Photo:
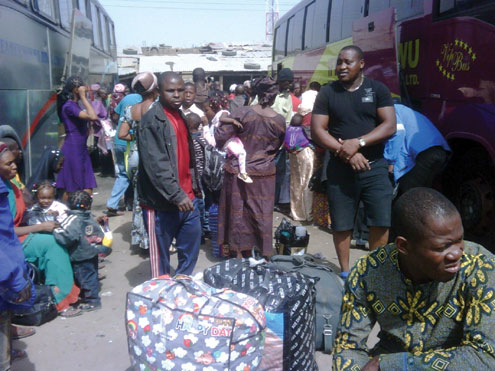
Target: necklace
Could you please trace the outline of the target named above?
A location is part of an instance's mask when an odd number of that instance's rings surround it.
[[[361,81],[359,85],[357,87],[353,88],[348,88],[344,87],[344,89],[350,92],[353,92],[359,89],[362,85],[364,81],[364,77],[365,76],[361,75]]]

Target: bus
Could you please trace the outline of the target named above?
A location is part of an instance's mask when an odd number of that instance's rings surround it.
[[[354,44],[362,48],[365,56],[365,75],[385,83],[394,97],[400,97],[403,103],[423,113],[438,127],[453,149],[453,155],[440,180],[442,190],[458,207],[466,230],[473,236],[495,235],[495,69],[492,64],[495,53],[495,1],[491,0],[303,0],[277,21],[274,34],[272,74],[286,66],[294,71],[295,79],[305,86],[314,81],[325,83],[336,79],[335,66],[338,52],[344,46]],[[489,243],[495,248],[492,237]]]
[[[57,146],[59,137],[59,121],[56,107],[57,91],[62,85],[63,80],[73,74],[81,75],[87,83],[98,83],[104,86],[113,86],[118,77],[116,43],[113,21],[97,0],[0,0],[0,125],[9,125],[14,128],[23,149],[26,182],[46,146]]]

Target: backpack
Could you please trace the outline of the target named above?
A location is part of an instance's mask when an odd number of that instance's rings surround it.
[[[51,288],[48,286],[35,284],[34,287],[36,294],[32,307],[25,309],[18,309],[12,310],[12,316],[11,320],[12,324],[27,326],[39,326],[54,319],[58,314],[57,307],[56,309],[55,300]]]
[[[214,147],[210,145],[206,145],[204,152],[205,157],[205,161],[202,179],[205,186],[212,192],[217,191],[221,189],[223,185],[224,171],[225,158],[223,154],[219,150]]]
[[[251,266],[252,260],[235,258],[220,263],[204,270],[204,281],[211,286],[219,288],[226,287],[256,298],[265,308],[266,327],[265,346],[260,370],[309,371],[318,369],[315,359],[315,301],[316,297],[315,284],[316,280],[297,272],[289,272],[279,269],[271,263],[263,263]]]
[[[265,334],[265,319],[263,308],[255,298],[226,289],[215,289],[188,276],[179,275],[172,278],[164,276],[146,282],[134,288],[127,296],[127,305],[126,318],[129,352],[133,369],[142,370],[243,370],[247,367],[254,370],[260,364]]]
[[[338,325],[340,318],[340,310],[342,301],[343,289],[342,281],[332,269],[328,261],[307,254],[299,256],[276,255],[271,258],[271,262],[280,269],[292,272],[298,272],[310,277],[319,279],[316,284],[316,350],[321,350],[326,353],[330,354],[336,334]]]

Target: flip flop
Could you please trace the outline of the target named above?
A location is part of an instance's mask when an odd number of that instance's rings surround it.
[[[12,340],[16,340],[28,337],[33,335],[37,332],[34,328],[26,327],[22,327],[12,326]]]
[[[82,315],[82,311],[76,308],[69,307],[59,312],[59,315],[66,318],[76,317],[77,316]]]

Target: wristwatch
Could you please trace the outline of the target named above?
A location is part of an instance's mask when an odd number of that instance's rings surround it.
[[[361,137],[358,138],[359,143],[359,147],[362,148],[366,145],[366,141]]]

